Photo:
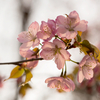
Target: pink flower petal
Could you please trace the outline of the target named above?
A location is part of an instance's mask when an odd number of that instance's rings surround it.
[[[30,68],[35,68],[37,66],[38,62],[38,59],[37,61],[33,61],[27,62],[27,67]],[[36,56],[31,56],[33,57],[26,58],[29,59],[36,58]]]
[[[56,22],[59,26],[60,25],[66,26],[67,25],[67,21],[66,17],[65,17],[61,15],[56,18]]]
[[[78,82],[81,83],[83,81],[84,77],[82,70],[79,69],[77,77]]]
[[[53,88],[55,88],[63,90],[67,92],[72,90],[72,92],[75,88],[75,85],[72,80],[68,78],[58,77],[53,77],[46,79],[46,81],[44,82],[48,83],[48,87]]]
[[[28,42],[32,39],[31,38],[28,33],[27,31],[23,31],[25,32],[21,32],[18,36],[18,38],[17,38],[19,42],[24,43]]]
[[[57,39],[54,39],[53,41],[54,45],[58,47],[59,48],[65,48],[66,47],[64,43],[61,41]]]
[[[74,39],[76,37],[77,33],[76,31],[66,31],[66,38],[69,39]]]
[[[90,66],[87,68],[91,69],[95,68],[97,64],[94,58],[92,57],[93,58],[89,57],[90,58],[85,61],[88,61],[84,64]]]
[[[33,23],[29,26],[28,30],[32,35],[32,37],[36,36],[37,33],[39,29],[39,24],[35,21],[36,22],[31,22]]]
[[[54,51],[52,49],[48,48],[47,49],[43,49],[40,54],[40,56],[46,60],[50,60],[54,58]]]
[[[61,89],[65,91],[65,92],[69,92],[70,90],[71,89],[67,86],[68,84],[66,86],[66,84],[62,82],[61,85]]]
[[[77,26],[79,24],[80,20],[78,13],[75,11],[73,11],[68,15],[69,23],[71,22],[71,27],[73,28]]]
[[[42,49],[51,48],[51,49],[56,47],[55,46],[53,43],[49,42],[43,42],[43,44]]]
[[[47,79],[46,78],[45,83],[47,83],[52,80],[59,80],[60,82],[64,79],[61,77],[51,77]]]
[[[66,32],[68,31],[65,27],[61,26],[62,27],[58,27],[57,30],[57,35],[60,37],[64,38],[65,37],[66,39]]]
[[[25,51],[29,50],[32,45],[33,45],[33,41],[25,43],[24,43],[20,46],[20,50]]]
[[[50,37],[50,36],[45,34],[44,36],[44,33],[41,31],[37,33],[37,37],[44,40]]]
[[[56,54],[55,58],[55,62],[57,65],[57,67],[59,70],[63,68],[65,63],[65,59],[63,58],[61,54],[57,53],[59,54]]]
[[[33,47],[34,49],[34,47],[39,45],[40,43],[40,41],[37,37],[34,42],[33,40],[32,48]]]
[[[84,67],[82,71],[83,71],[83,74],[86,79],[91,79],[93,76],[93,70],[92,69],[88,69],[88,67]]]
[[[50,20],[50,18],[47,23],[48,23],[48,25],[51,29],[53,34],[55,35],[56,29],[56,22],[54,20]]]
[[[86,60],[90,57],[87,55],[85,55],[82,60],[79,64],[80,68],[81,67],[86,63]]]
[[[87,30],[87,24],[88,22],[84,20],[81,20],[79,24],[74,28],[75,31],[79,31],[83,32]]]
[[[70,60],[70,56],[71,56],[69,52],[67,50],[63,49],[61,49],[60,52],[65,59],[66,60]]]
[[[34,53],[30,50],[23,50],[21,49],[20,51],[20,55],[25,58],[29,57]]]

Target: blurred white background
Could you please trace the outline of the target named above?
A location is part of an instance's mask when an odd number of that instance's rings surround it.
[[[99,35],[100,27],[100,0],[0,0],[0,62],[4,62],[17,61],[22,59],[19,54],[19,48],[20,44],[17,39],[18,35],[21,31],[27,30],[29,25],[33,22],[36,21],[40,24],[42,20],[47,21],[49,17],[51,19],[57,19],[55,18],[59,15],[69,14],[71,11],[76,10],[79,14],[81,20],[85,20],[88,21],[88,32],[87,36],[89,41],[93,44],[97,45],[100,39],[99,40],[100,34]],[[81,100],[80,96],[71,92],[67,93],[59,93],[54,89],[49,89],[46,84],[45,81],[46,78],[54,76],[59,76],[61,71],[56,68],[56,64],[52,61],[40,61],[38,65],[33,71],[33,77],[31,81],[30,80],[30,85],[34,88],[29,90],[28,89],[26,96],[23,98],[20,96],[17,97],[17,92],[16,83],[14,79],[9,80],[4,82],[4,84],[2,88],[0,88],[0,100],[62,100],[60,99],[65,100],[69,99],[72,100],[78,99],[76,100]],[[0,65],[0,74],[1,76],[5,76],[5,79],[9,77],[11,70],[16,66],[10,65]],[[72,54],[72,59],[78,61],[80,61],[83,55],[80,55],[79,49],[75,49],[75,50],[68,51]],[[75,64],[71,63],[72,62],[67,62],[68,69],[68,73],[71,73],[73,69],[72,69]],[[82,94],[83,100],[89,100],[89,98],[88,98],[83,95]],[[91,100],[96,100],[97,98],[95,97],[91,97]]]

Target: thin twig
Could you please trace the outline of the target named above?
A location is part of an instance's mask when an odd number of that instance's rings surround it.
[[[34,58],[26,60],[25,60],[13,62],[9,62],[1,63],[0,64],[1,65],[11,64],[18,65],[24,62],[26,62],[38,60],[43,60],[43,58]]]

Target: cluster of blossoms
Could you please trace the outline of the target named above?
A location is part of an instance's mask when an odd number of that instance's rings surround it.
[[[59,70],[62,69],[61,75],[58,77],[51,77],[45,80],[47,81],[44,82],[48,83],[48,87],[53,88],[57,88],[58,90],[69,91],[73,90],[75,89],[75,85],[73,81],[69,78],[67,77],[66,73],[66,68],[64,66],[66,61],[73,61],[70,59],[71,55],[67,50],[72,48],[79,47],[80,43],[80,41],[78,41],[77,37],[80,37],[79,32],[83,32],[86,31],[88,22],[84,20],[80,20],[78,13],[76,11],[72,11],[68,16],[67,14],[64,16],[56,16],[58,17],[54,20],[48,19],[48,22],[42,21],[40,27],[37,21],[34,22],[29,26],[28,31],[21,32],[18,36],[18,41],[22,43],[22,44],[20,47],[20,55],[25,58],[27,59],[38,58],[42,58],[45,60],[50,60],[54,59],[55,64],[56,62],[57,67]],[[84,78],[89,79],[91,79],[93,76],[93,67],[94,69],[97,63],[95,59],[91,53],[87,54],[79,64],[79,71],[77,77],[78,82],[80,83],[82,82]],[[36,67],[38,63],[38,60],[34,61],[26,62],[25,61],[24,66],[30,69],[32,69]],[[71,42],[74,41],[74,43]],[[41,41],[42,39],[42,43]],[[40,47],[41,45],[41,49]],[[63,70],[64,68],[65,70]]]

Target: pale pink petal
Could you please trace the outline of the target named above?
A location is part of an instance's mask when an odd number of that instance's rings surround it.
[[[71,56],[69,52],[67,50],[63,49],[61,49],[60,52],[65,59],[66,60],[70,60],[70,56]]]
[[[69,13],[71,14],[67,15],[71,18],[72,18],[76,19],[80,17],[79,16],[77,12],[75,11],[73,11]]]
[[[82,70],[79,69],[77,77],[78,82],[81,83],[83,81],[84,77]]]
[[[49,18],[48,22],[47,22],[52,31],[53,34],[55,34],[56,30],[56,22],[54,20],[50,20]]]
[[[17,38],[19,42],[24,43],[28,42],[32,39],[31,38],[28,33],[27,31],[23,31],[25,32],[21,32],[18,36],[18,38]]]
[[[74,91],[75,87],[75,86],[74,82],[70,79],[69,80],[71,85],[70,89],[72,90],[70,91]]]
[[[65,63],[65,59],[61,56],[63,55],[57,54],[56,54],[55,58],[55,62],[57,65],[57,67],[59,70],[63,68]]]
[[[30,68],[35,68],[37,66],[38,62],[38,60],[34,61],[27,62],[27,67]],[[33,57],[26,58],[29,59],[36,58],[36,56],[31,56]]]
[[[42,49],[51,48],[51,49],[56,47],[55,46],[53,43],[49,42],[43,42],[43,44]]]
[[[69,39],[74,39],[76,37],[77,33],[76,31],[66,31],[66,38]]]
[[[41,27],[40,28],[44,34],[45,35],[51,36],[50,35],[52,34],[52,32],[50,28],[46,22],[42,21]]]
[[[37,33],[39,29],[39,25],[38,22],[34,21],[36,22],[31,22],[33,23],[29,26],[28,30],[32,35],[32,37],[36,36]]]
[[[37,37],[34,42],[33,40],[32,48],[33,47],[34,49],[34,47],[39,45],[40,43],[40,41]]]
[[[79,24],[80,20],[78,13],[76,11],[72,11],[68,16],[69,20],[69,24],[71,21],[71,27],[73,28],[77,25]]]
[[[32,45],[33,45],[33,41],[25,43],[24,43],[20,46],[20,50],[25,51],[29,50]]]
[[[57,28],[57,34],[58,36],[63,38],[66,37],[66,32],[68,31],[65,27],[61,26]]]
[[[79,24],[74,28],[75,31],[79,31],[83,32],[87,30],[87,24],[88,22],[84,20],[81,20]]]
[[[21,49],[20,51],[20,55],[25,58],[29,57],[34,53],[30,50],[23,50]]]
[[[66,26],[67,25],[67,21],[66,17],[65,17],[61,15],[56,18],[56,22],[59,26],[60,25]]]
[[[37,33],[37,37],[44,40],[45,39],[49,38],[50,36],[46,34],[45,34],[41,31]]]
[[[54,45],[58,47],[59,48],[65,48],[66,47],[64,43],[61,41],[57,39],[54,39],[53,41]]]
[[[92,69],[88,69],[88,67],[84,67],[82,71],[83,71],[83,74],[86,79],[91,79],[93,76],[93,70]]]
[[[83,65],[87,62],[85,61],[90,57],[87,55],[85,55],[79,64],[80,67],[85,66]]]
[[[70,90],[70,89],[65,83],[61,83],[61,89],[66,92],[69,92]]]
[[[52,80],[59,80],[61,83],[63,79],[62,77],[49,77],[51,78],[47,78],[45,81],[45,83],[47,83]]]
[[[73,81],[69,78],[65,78],[66,83],[65,81],[65,83],[67,87],[68,87],[70,91],[73,91],[75,89],[75,85]]]
[[[40,52],[40,56],[46,60],[50,60],[54,58],[54,50],[53,50],[49,48],[45,48],[47,49],[44,49]]]
[[[94,58],[92,57],[93,58],[89,57],[90,58],[86,60],[88,61],[84,64],[88,65],[88,68],[91,69],[95,68],[97,64]]]
[[[47,86],[51,88],[57,88],[58,84],[58,81],[56,80],[51,80],[48,84]]]

